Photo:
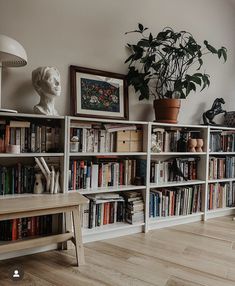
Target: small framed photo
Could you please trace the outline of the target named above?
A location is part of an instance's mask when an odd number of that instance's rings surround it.
[[[117,119],[122,119],[127,120],[129,115],[128,94],[127,80],[125,75],[109,72],[75,66],[70,66],[71,110],[74,116],[91,117]]]

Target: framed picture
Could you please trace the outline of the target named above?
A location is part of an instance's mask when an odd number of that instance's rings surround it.
[[[91,117],[96,117],[128,120],[129,105],[128,107],[128,90],[126,76],[120,74],[75,66],[70,66],[71,106],[71,110],[74,116]]]

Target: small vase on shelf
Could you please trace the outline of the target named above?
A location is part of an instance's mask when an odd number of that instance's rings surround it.
[[[39,174],[35,174],[35,178],[34,189],[34,194],[42,194],[44,190],[42,182],[42,174],[38,173]]]
[[[203,152],[203,148],[202,150],[203,144],[204,144],[203,139],[199,138],[201,139],[196,139],[197,141],[196,152]]]
[[[196,152],[197,140],[197,139],[190,138],[188,141],[188,152]]]

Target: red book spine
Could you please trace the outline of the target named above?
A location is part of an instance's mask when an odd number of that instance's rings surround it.
[[[103,221],[103,225],[106,225],[107,223],[107,204],[109,203],[104,203],[104,210]]]
[[[73,162],[73,169],[74,167],[73,174],[73,179],[72,177],[73,181],[73,188],[71,189],[76,190],[76,186],[77,174],[77,162],[75,159]]]
[[[17,240],[18,236],[17,234],[18,232],[18,226],[17,219],[13,219],[12,222],[12,239],[13,241]]]

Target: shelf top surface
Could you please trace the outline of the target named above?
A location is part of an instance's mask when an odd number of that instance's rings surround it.
[[[113,123],[118,123],[127,125],[128,124],[133,124],[148,125],[149,122],[145,121],[137,121],[121,120],[109,119],[101,118],[97,118],[81,117],[69,116],[67,117],[71,120],[82,121],[96,122]]]
[[[14,113],[0,112],[0,117],[11,117],[15,118],[19,117],[32,118],[51,119],[63,119],[66,117],[64,116],[45,115],[37,114],[19,113]]]
[[[176,124],[162,123],[154,122],[150,122],[150,123],[153,127],[157,127],[157,126],[165,128],[164,127],[184,128],[190,128],[203,129],[207,129],[208,127],[209,126],[202,125],[198,125],[182,124]]]

